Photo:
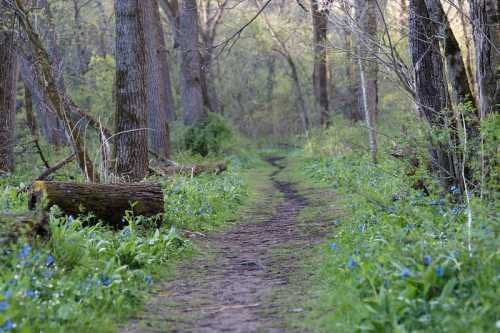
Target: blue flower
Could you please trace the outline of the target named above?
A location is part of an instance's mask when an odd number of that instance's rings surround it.
[[[16,324],[10,320],[7,320],[1,328],[0,326],[0,332],[6,332],[11,330],[15,328],[16,326]]]
[[[411,276],[411,271],[407,268],[403,268],[403,269],[400,274],[401,277],[403,278],[407,278]]]
[[[97,232],[93,231],[89,234],[89,238],[92,239],[96,237],[96,233]]]
[[[428,255],[427,255],[423,257],[423,262],[425,266],[429,266],[432,262],[432,257]]]
[[[331,243],[330,246],[331,250],[337,250],[337,244],[335,243]]]
[[[8,289],[4,294],[5,298],[8,299],[12,297],[13,293],[12,289]]]
[[[66,223],[67,225],[71,225],[73,223],[74,217],[71,215],[70,214],[67,218]]]
[[[149,285],[151,285],[153,282],[153,280],[151,276],[150,275],[146,275],[144,278],[145,282]]]
[[[339,220],[336,220],[332,221],[332,223],[335,227],[336,226],[340,225],[340,221]]]
[[[457,194],[458,194],[460,193],[460,189],[456,186],[454,185],[450,187],[450,193]]]
[[[0,312],[2,312],[6,311],[9,307],[9,305],[7,301],[0,301]]]
[[[31,298],[32,298],[36,296],[36,292],[31,290],[28,290],[25,292],[25,296]]]
[[[102,278],[102,283],[105,287],[109,286],[112,282],[113,281],[109,278],[107,277],[103,279]]]
[[[349,256],[348,260],[348,264],[347,265],[349,269],[354,269],[357,265],[356,261],[355,260],[352,256]]]
[[[445,272],[443,267],[439,266],[438,265],[435,269],[435,272],[438,277],[443,277]]]
[[[17,285],[17,280],[15,279],[11,279],[9,282],[10,285]]]
[[[362,233],[363,232],[365,231],[366,227],[366,225],[364,224],[362,224],[358,226],[358,231]]]
[[[122,234],[124,237],[128,237],[130,234],[130,229],[131,228],[127,227],[123,229]]]
[[[18,255],[17,258],[22,259],[28,257],[32,250],[32,247],[29,245],[25,245],[21,250]]]
[[[46,259],[45,263],[47,267],[51,266],[54,262],[55,260],[53,256],[49,255],[48,255]]]

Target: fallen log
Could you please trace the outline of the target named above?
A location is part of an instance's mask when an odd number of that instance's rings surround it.
[[[32,187],[32,191],[30,195],[29,206],[30,209],[40,208],[47,211],[51,206],[56,205],[66,214],[93,213],[96,218],[103,221],[107,225],[117,228],[122,226],[122,219],[127,210],[133,210],[135,215],[141,215],[147,217],[151,217],[164,212],[163,192],[159,184],[155,183],[111,184],[85,184],[69,182],[35,181]]]
[[[205,172],[213,173],[218,174],[227,170],[228,162],[224,161],[219,163],[211,164],[204,164],[182,165],[160,166],[158,168],[158,173],[164,176],[179,175],[192,176],[197,176]]]

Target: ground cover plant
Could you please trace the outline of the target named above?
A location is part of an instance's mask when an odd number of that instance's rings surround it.
[[[407,169],[407,162],[389,157],[374,165],[369,156],[358,149],[349,149],[332,135],[327,140],[337,149],[335,154],[316,154],[314,138],[299,154],[303,159],[295,169],[302,175],[332,189],[337,195],[334,204],[342,210],[342,217],[331,221],[335,230],[329,241],[317,249],[316,267],[309,267],[317,272],[312,285],[310,306],[314,307],[305,326],[316,331],[361,332],[493,332],[498,329],[500,305],[498,287],[500,255],[498,244],[498,201],[475,199],[469,205],[455,199],[458,189],[452,186],[445,191],[433,191],[429,194],[413,188],[415,177],[410,177],[401,171]],[[472,215],[472,224],[469,230],[468,213]],[[426,171],[421,169],[418,177],[425,177]],[[349,136],[355,142],[356,133]],[[328,146],[324,141],[319,147]],[[427,183],[432,181],[430,177],[426,177]]]

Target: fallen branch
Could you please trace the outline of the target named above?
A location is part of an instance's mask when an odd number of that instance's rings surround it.
[[[57,171],[63,167],[67,164],[76,159],[76,155],[75,154],[71,154],[71,155],[60,161],[53,166],[52,167],[48,166],[44,172],[39,176],[35,179],[38,180],[44,180],[51,174]]]

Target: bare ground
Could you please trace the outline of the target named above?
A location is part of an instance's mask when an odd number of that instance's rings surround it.
[[[263,193],[259,204],[246,214],[242,221],[227,231],[212,234],[198,244],[202,251],[189,263],[180,268],[176,279],[160,286],[160,291],[139,315],[122,332],[126,333],[139,332],[290,332],[295,330],[287,324],[287,316],[308,311],[289,303],[289,299],[300,300],[305,286],[298,287],[290,284],[290,280],[305,273],[300,263],[304,253],[325,235],[327,227],[321,223],[316,223],[317,228],[307,228],[307,232],[298,225],[297,217],[302,210],[310,205],[304,196],[300,195],[291,183],[277,179],[283,168],[281,158],[275,157],[266,160],[277,169],[269,177],[270,184]]]

